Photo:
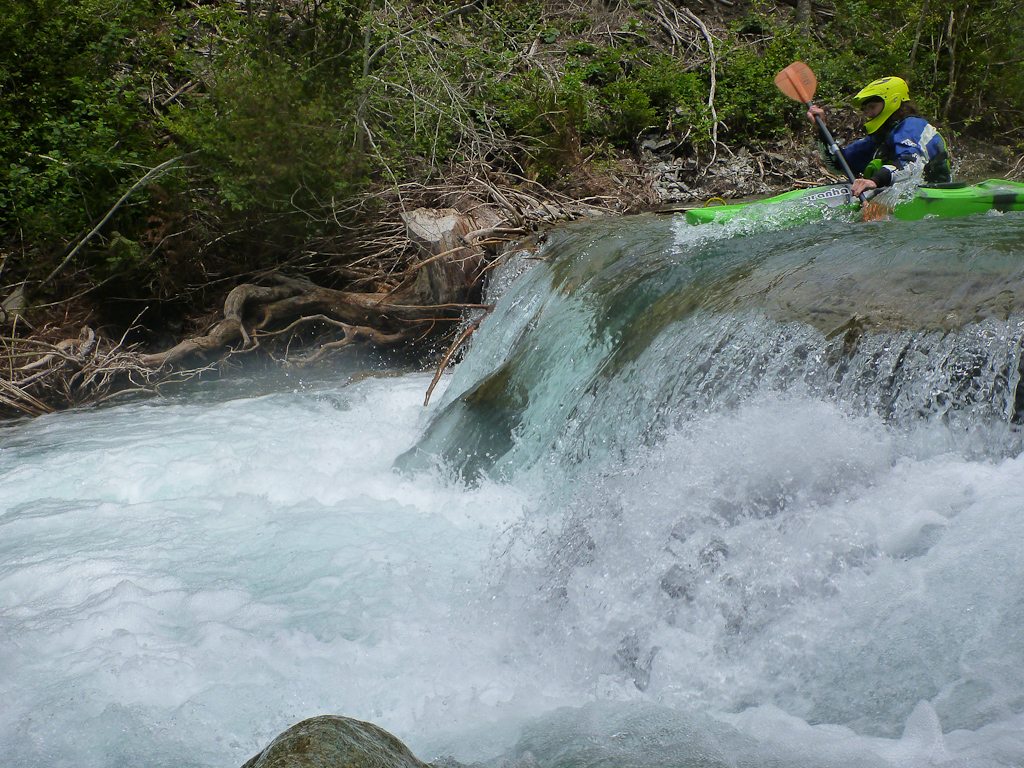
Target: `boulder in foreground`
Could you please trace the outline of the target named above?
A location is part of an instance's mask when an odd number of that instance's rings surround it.
[[[303,721],[289,728],[278,736],[263,750],[244,764],[241,768],[428,768],[425,764],[416,758],[400,740],[374,724],[340,716],[320,715]]]

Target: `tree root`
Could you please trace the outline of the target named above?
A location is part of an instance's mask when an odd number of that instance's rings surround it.
[[[224,301],[223,318],[204,334],[184,340],[167,351],[141,356],[141,364],[156,369],[178,365],[191,357],[250,351],[269,342],[278,351],[284,365],[309,365],[359,341],[379,346],[396,345],[428,334],[440,323],[455,323],[463,309],[478,306],[468,301],[486,268],[490,256],[480,244],[486,236],[504,241],[523,229],[502,227],[499,215],[484,207],[470,214],[451,209],[415,209],[402,214],[409,242],[415,245],[420,258],[409,267],[398,284],[387,292],[358,292],[337,290],[319,286],[309,281],[274,273],[267,278],[271,285],[245,284],[235,287]],[[327,325],[337,337],[324,342],[320,333],[318,349],[291,354],[292,343],[309,330]]]
[[[160,385],[174,381],[184,381],[201,373],[204,368],[183,369],[173,372],[158,372],[142,364],[141,357],[136,350],[124,344],[124,338],[113,342],[85,326],[77,339],[66,339],[53,344],[37,338],[22,339],[15,336],[3,339],[3,360],[8,363],[6,376],[0,376],[0,417],[37,416],[89,403],[97,403],[128,392],[157,392]],[[27,359],[26,363],[16,367],[16,362]]]
[[[477,166],[466,166],[461,184],[397,186],[372,193],[378,208],[373,218],[357,209],[335,211],[335,222],[345,236],[309,242],[288,272],[308,271],[346,280],[349,290],[332,289],[282,272],[252,277],[231,289],[223,300],[222,317],[205,330],[161,351],[143,350],[84,327],[78,339],[53,338],[59,331],[49,323],[29,324],[38,317],[17,291],[5,300],[0,318],[0,417],[35,416],[110,398],[129,391],[157,392],[164,384],[181,381],[220,366],[235,355],[255,353],[276,364],[291,367],[317,365],[361,343],[381,347],[418,344],[428,337],[454,336],[470,310],[491,309],[476,300],[487,272],[500,261],[501,249],[545,224],[622,212],[612,198],[595,197],[579,200],[549,191],[525,178],[491,173]],[[442,371],[479,323],[479,317],[455,340],[440,366]]]
[[[301,318],[280,331],[274,332],[270,335],[282,334],[293,330],[303,324],[316,322],[326,324],[342,330],[343,335],[341,339],[324,343],[312,353],[301,356],[287,358],[286,363],[291,366],[302,367],[328,358],[332,353],[345,348],[361,340],[376,346],[391,346],[410,339],[412,334],[403,331],[389,334],[364,326],[355,326],[332,319],[322,314]]]

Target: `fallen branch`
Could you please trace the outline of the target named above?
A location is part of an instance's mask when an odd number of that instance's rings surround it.
[[[713,39],[705,24],[694,14],[688,8],[680,8],[681,14],[698,27],[702,34],[707,44],[710,62],[710,86],[708,100],[708,106],[712,116],[712,137],[713,154],[709,166],[714,163],[717,157],[718,145],[718,119],[714,103],[716,87],[716,60]]]
[[[0,356],[8,360],[7,376],[0,379],[0,416],[36,416],[89,403],[105,401],[116,395],[132,391],[156,391],[158,386],[173,381],[182,381],[197,375],[205,369],[185,369],[169,373],[158,373],[141,364],[139,354],[124,344],[127,333],[115,342],[100,335],[88,327],[84,327],[78,338],[52,343],[36,338],[23,339],[13,336],[4,339],[4,348]],[[26,359],[30,361],[15,369],[13,361]]]
[[[426,392],[424,402],[424,408],[428,405],[433,391],[440,379],[445,369],[456,351],[472,334],[479,326],[483,318],[489,314],[492,309],[488,309],[469,324],[466,328],[452,344],[439,364],[434,376]]]

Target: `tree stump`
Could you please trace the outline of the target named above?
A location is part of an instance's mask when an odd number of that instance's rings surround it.
[[[472,243],[479,232],[487,232],[501,222],[500,217],[489,208],[481,208],[471,214],[463,214],[454,209],[417,209],[401,214],[409,238],[418,248],[423,259],[413,266],[415,276],[408,293],[413,303],[441,305],[464,300],[468,292],[478,281],[485,263],[485,251]]]

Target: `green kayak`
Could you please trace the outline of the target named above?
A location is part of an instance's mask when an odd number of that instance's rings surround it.
[[[868,203],[876,213],[870,218],[886,218],[885,214],[900,220],[917,220],[929,216],[946,218],[963,216],[990,211],[1024,211],[1024,183],[991,179],[971,185],[959,183],[918,187],[912,199],[898,201],[889,211],[885,198],[892,190],[884,190]],[[772,222],[782,225],[805,223],[827,217],[833,209],[857,210],[861,203],[852,197],[848,183],[793,191],[759,201],[737,204],[707,206],[685,211],[686,220],[693,225],[711,222],[723,223],[737,219]],[[882,216],[877,215],[877,210],[882,210]]]

